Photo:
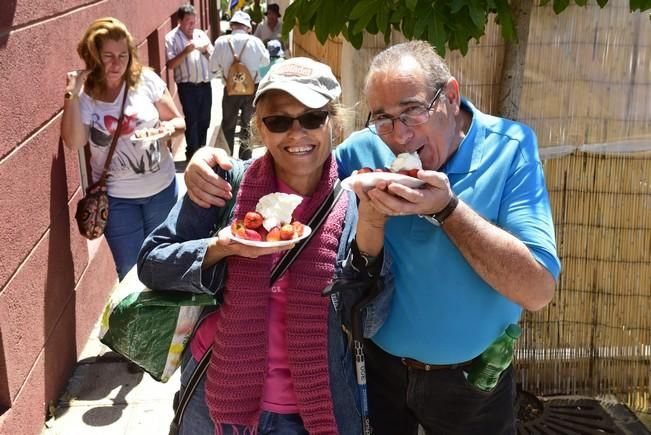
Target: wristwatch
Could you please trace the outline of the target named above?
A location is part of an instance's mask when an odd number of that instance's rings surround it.
[[[431,215],[418,215],[419,217],[424,219],[436,226],[441,226],[444,222],[452,213],[456,208],[459,201],[456,195],[452,192],[452,197],[448,203],[443,209],[438,212]]]
[[[74,93],[70,91],[66,91],[64,95],[64,97],[67,101],[68,100],[78,97]]]
[[[373,256],[365,252],[359,250],[356,240],[353,241],[351,245],[351,250],[349,254],[349,260],[351,265],[356,271],[361,273],[370,278],[377,276],[379,272],[379,267],[381,263],[378,261],[382,256],[381,252],[378,256]]]

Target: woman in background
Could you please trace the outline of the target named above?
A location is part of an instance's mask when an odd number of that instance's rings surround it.
[[[110,166],[107,184],[110,211],[105,233],[121,280],[135,264],[139,250],[146,236],[163,221],[176,201],[177,191],[173,158],[164,138],[153,140],[132,140],[131,136],[137,130],[160,127],[176,135],[184,131],[185,123],[174,103],[165,83],[153,70],[144,67],[139,63],[135,43],[126,26],[115,18],[106,17],[95,20],[88,28],[77,47],[77,52],[85,64],[85,70],[68,72],[61,129],[62,138],[70,149],[77,150],[89,143],[92,181],[96,182],[101,176],[113,136],[119,134]],[[125,92],[127,92],[122,125],[119,132],[116,131]]]

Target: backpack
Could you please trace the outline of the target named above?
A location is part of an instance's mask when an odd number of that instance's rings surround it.
[[[227,96],[247,96],[252,95],[255,91],[255,83],[247,67],[240,60],[248,42],[248,38],[238,56],[236,54],[231,40],[229,37],[228,43],[233,56],[233,61],[229,69],[228,75],[225,78],[225,88]]]

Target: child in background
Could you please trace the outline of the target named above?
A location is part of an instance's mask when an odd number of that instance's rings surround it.
[[[271,67],[273,65],[284,60],[284,52],[282,48],[282,44],[278,39],[273,39],[268,41],[266,46],[269,53],[270,59],[270,64],[268,65],[262,66],[259,68],[260,76],[263,77],[265,76]]]

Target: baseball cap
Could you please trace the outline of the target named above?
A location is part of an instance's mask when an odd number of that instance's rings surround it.
[[[242,24],[250,28],[251,28],[251,21],[250,17],[246,12],[238,10],[233,15],[229,22],[230,23],[237,23]]]
[[[280,41],[275,39],[274,39],[267,41],[267,49],[271,57],[280,57],[284,56],[284,53],[282,49],[282,45]]]
[[[293,57],[282,62],[274,64],[260,82],[253,102],[254,106],[263,94],[271,90],[280,90],[286,92],[308,107],[313,109],[320,108],[339,97],[341,93],[340,85],[328,65],[303,57]]]
[[[280,18],[281,16],[279,8],[279,5],[274,3],[275,4],[269,4],[267,5],[267,9],[265,13],[265,15],[267,15],[269,11],[274,11]]]

